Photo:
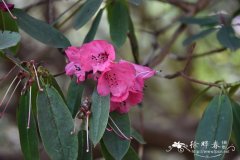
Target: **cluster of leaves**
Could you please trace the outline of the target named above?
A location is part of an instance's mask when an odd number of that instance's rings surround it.
[[[232,26],[231,21],[233,17],[228,16],[230,15],[224,14],[220,14],[220,13],[215,15],[203,17],[186,17],[180,18],[180,21],[185,24],[190,24],[199,25],[202,29],[201,31],[185,39],[183,43],[184,45],[188,45],[199,39],[203,38],[211,34],[212,33],[216,33],[217,37],[217,39],[222,46],[228,48],[233,51],[239,49],[240,47],[240,41],[239,37],[236,36],[236,34],[233,29],[234,26]]]
[[[131,127],[128,114],[109,113],[110,105],[110,101],[109,96],[103,97],[99,96],[95,90],[91,98],[91,115],[89,121],[90,152],[86,151],[87,147],[86,141],[88,141],[86,127],[82,127],[78,133],[71,134],[75,128],[73,120],[82,105],[81,99],[85,85],[78,85],[73,79],[69,87],[67,97],[64,97],[61,90],[53,76],[49,75],[46,77],[41,77],[41,83],[43,86],[43,91],[38,91],[37,85],[34,83],[31,90],[28,89],[26,93],[21,96],[17,113],[17,118],[22,150],[25,158],[30,160],[39,159],[39,141],[43,144],[45,150],[51,159],[93,159],[92,150],[99,142],[103,154],[106,159],[139,159],[136,153],[130,145],[130,140],[123,139],[112,131],[106,131],[107,125],[111,123],[127,137],[133,137],[141,143],[145,143],[141,136]],[[8,13],[2,12],[1,24],[0,47],[2,56],[7,58],[12,57],[11,53],[15,55],[17,54],[21,37],[18,28],[19,28],[35,39],[51,47],[58,48],[65,48],[71,45],[69,40],[59,31],[50,24],[50,25],[29,15],[20,9],[14,9],[13,13],[17,18],[16,20],[12,19]],[[79,29],[89,21],[94,15],[98,11],[90,29],[85,38],[84,43],[88,42],[94,39],[99,24],[104,10],[107,8],[110,28],[110,33],[113,43],[118,47],[122,46],[129,34],[134,38],[132,43],[137,44],[132,22],[129,13],[127,1],[123,0],[112,1],[103,8],[99,10],[103,0],[88,0],[82,5],[80,10],[76,14],[73,25],[75,29]],[[30,128],[27,128],[29,115],[29,105],[32,105],[30,124]],[[140,0],[130,1],[135,4],[139,4]],[[83,119],[82,125],[85,125],[87,119]],[[21,63],[14,61],[17,65],[21,66]],[[111,116],[111,122],[108,121]]]

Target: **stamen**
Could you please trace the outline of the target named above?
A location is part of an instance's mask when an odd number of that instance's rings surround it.
[[[36,78],[39,90],[42,91],[43,91],[43,88],[41,88],[40,83],[38,77],[37,71],[35,66],[33,62],[32,65],[33,66]]]
[[[3,3],[10,15],[13,19],[17,19],[17,17],[13,15],[11,11],[9,10],[8,6],[4,0],[2,0]]]
[[[87,145],[86,143],[87,147],[86,152],[89,152],[89,132],[88,128],[89,122],[89,114],[87,111],[86,122],[86,129],[85,127],[87,134],[86,132],[87,136],[86,134],[87,138],[86,139],[87,141]]]
[[[124,140],[129,140],[130,142],[133,138],[132,137],[128,138],[129,137],[125,137],[120,133],[119,133],[109,124],[108,123],[109,127],[110,127],[112,128],[108,131],[110,132],[113,131],[117,136]]]
[[[9,101],[8,99],[7,103],[4,108],[1,114],[0,113],[0,117],[1,119],[4,114],[13,96],[20,83],[22,79],[20,79],[14,89],[11,95],[10,96]]]
[[[125,139],[130,141],[131,139],[131,137],[129,138],[124,134],[113,120],[111,117],[110,115],[109,118],[112,122],[120,134],[122,136],[119,136],[125,138]],[[114,127],[110,127],[112,128]],[[113,130],[114,130],[115,129],[113,129]]]
[[[32,102],[32,92],[31,94],[32,90],[32,86],[30,86],[29,95],[29,109],[28,116],[27,129],[31,128],[30,127],[31,114]]]
[[[74,127],[72,132],[71,130],[71,135],[75,134],[76,132],[76,120],[78,116],[81,112],[81,110],[79,110],[75,116],[74,119]]]
[[[136,75],[137,78],[139,75],[147,73],[143,78],[144,78],[152,72],[150,71],[144,71],[146,72],[141,72]]]
[[[0,104],[0,108],[1,107],[6,97],[12,86],[18,77],[19,76],[16,76],[13,81],[12,81],[5,94]]]
[[[12,68],[11,69],[6,75],[1,78],[0,77],[0,81],[1,81],[7,78],[10,74],[16,67],[16,65]]]

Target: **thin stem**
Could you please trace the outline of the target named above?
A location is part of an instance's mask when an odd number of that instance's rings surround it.
[[[51,23],[51,26],[54,26],[60,19],[62,17],[69,11],[73,8],[80,2],[82,1],[80,0],[79,0],[76,2],[62,13]]]
[[[81,111],[79,110],[75,116],[74,119],[74,128],[72,132],[71,130],[71,134],[75,134],[76,132],[76,120]]]
[[[62,72],[54,75],[52,76],[57,77],[65,74],[67,72],[64,71]]]
[[[34,71],[36,78],[39,90],[42,91],[43,91],[43,88],[41,88],[40,83],[38,78],[38,74],[35,66],[33,62],[32,65],[34,69]]]
[[[0,77],[0,81],[1,81],[7,78],[10,74],[16,67],[16,65],[13,66],[15,67],[12,67],[8,73],[4,76],[1,78]]]
[[[13,96],[20,83],[22,79],[20,79],[14,89],[11,95],[10,96],[9,101],[8,99],[7,103],[4,108],[1,114],[0,113],[0,117],[1,119],[4,114]]]
[[[28,118],[27,129],[31,128],[30,127],[31,116],[32,102],[32,86],[30,86],[29,95],[29,107]]]
[[[16,76],[11,83],[6,92],[0,104],[0,108],[1,107],[4,101],[12,86],[18,77],[19,76]]]
[[[6,3],[5,4],[5,0],[2,0],[2,1],[10,15],[13,19],[17,19],[17,17],[13,15],[11,11],[9,9]]]
[[[195,79],[186,75],[184,72],[180,72],[180,75],[184,78],[190,81],[191,82],[197,83],[200,84],[214,87],[221,88],[219,85],[214,83],[208,82],[203,81]]]
[[[76,10],[74,10],[68,17],[67,16],[65,20],[62,20],[64,21],[55,27],[58,28],[59,28],[72,18],[79,10],[81,7],[80,5]]]
[[[87,113],[86,122],[86,133],[87,131],[86,136],[87,136],[86,141],[87,147],[86,152],[89,152],[89,132],[88,128],[89,122],[89,116]]]

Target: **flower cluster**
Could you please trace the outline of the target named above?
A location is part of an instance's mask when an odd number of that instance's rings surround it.
[[[75,75],[77,78],[77,82],[82,82],[89,78],[97,79],[97,89],[98,93],[102,96],[111,95],[111,104],[110,111],[117,111],[120,113],[124,113],[128,112],[131,107],[141,102],[143,98],[144,81],[154,75],[155,71],[147,67],[135,64],[127,61],[121,60],[119,62],[115,62],[115,51],[113,46],[107,42],[103,40],[94,40],[94,41],[84,44],[80,47],[76,47],[72,46],[67,48],[65,51],[69,61],[65,68],[66,74],[70,76]]]

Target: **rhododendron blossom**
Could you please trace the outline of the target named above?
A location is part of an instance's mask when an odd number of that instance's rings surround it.
[[[98,77],[97,71],[102,71],[106,70],[115,58],[115,52],[113,46],[107,42],[103,40],[96,40],[85,44],[80,47],[71,46],[66,49],[65,52],[70,62],[65,68],[66,74],[72,76],[70,75],[74,75],[78,78],[78,82],[84,81],[86,78],[86,73],[88,73],[92,72]],[[88,76],[91,77],[93,76]]]
[[[149,78],[153,76],[156,72],[150,68],[132,63],[127,61],[121,60],[118,62],[114,62],[115,56],[115,52],[113,46],[107,42],[103,40],[96,40],[91,42],[84,44],[80,47],[76,47],[72,46],[67,48],[65,52],[70,62],[66,65],[65,69],[67,75],[74,75],[77,77],[77,81],[80,82],[84,81],[89,78],[92,78],[97,81],[97,90],[98,94],[102,96],[106,96],[110,94],[110,98],[111,102],[110,111],[116,111],[120,113],[124,113],[129,112],[130,108],[142,102],[143,96],[144,81]]]
[[[110,98],[114,101],[119,102],[126,100],[128,96],[130,88],[134,85],[135,75],[135,70],[133,66],[133,65],[130,64],[125,62],[120,62],[118,63],[112,63],[107,71],[103,72],[98,80],[97,90],[100,95],[105,96],[111,93],[112,98]]]
[[[9,8],[9,10],[12,10],[14,8],[14,4],[10,3],[8,3],[4,4],[4,2],[0,2],[0,10],[4,11],[2,12],[7,12]],[[7,8],[8,8],[8,9],[7,10]]]

